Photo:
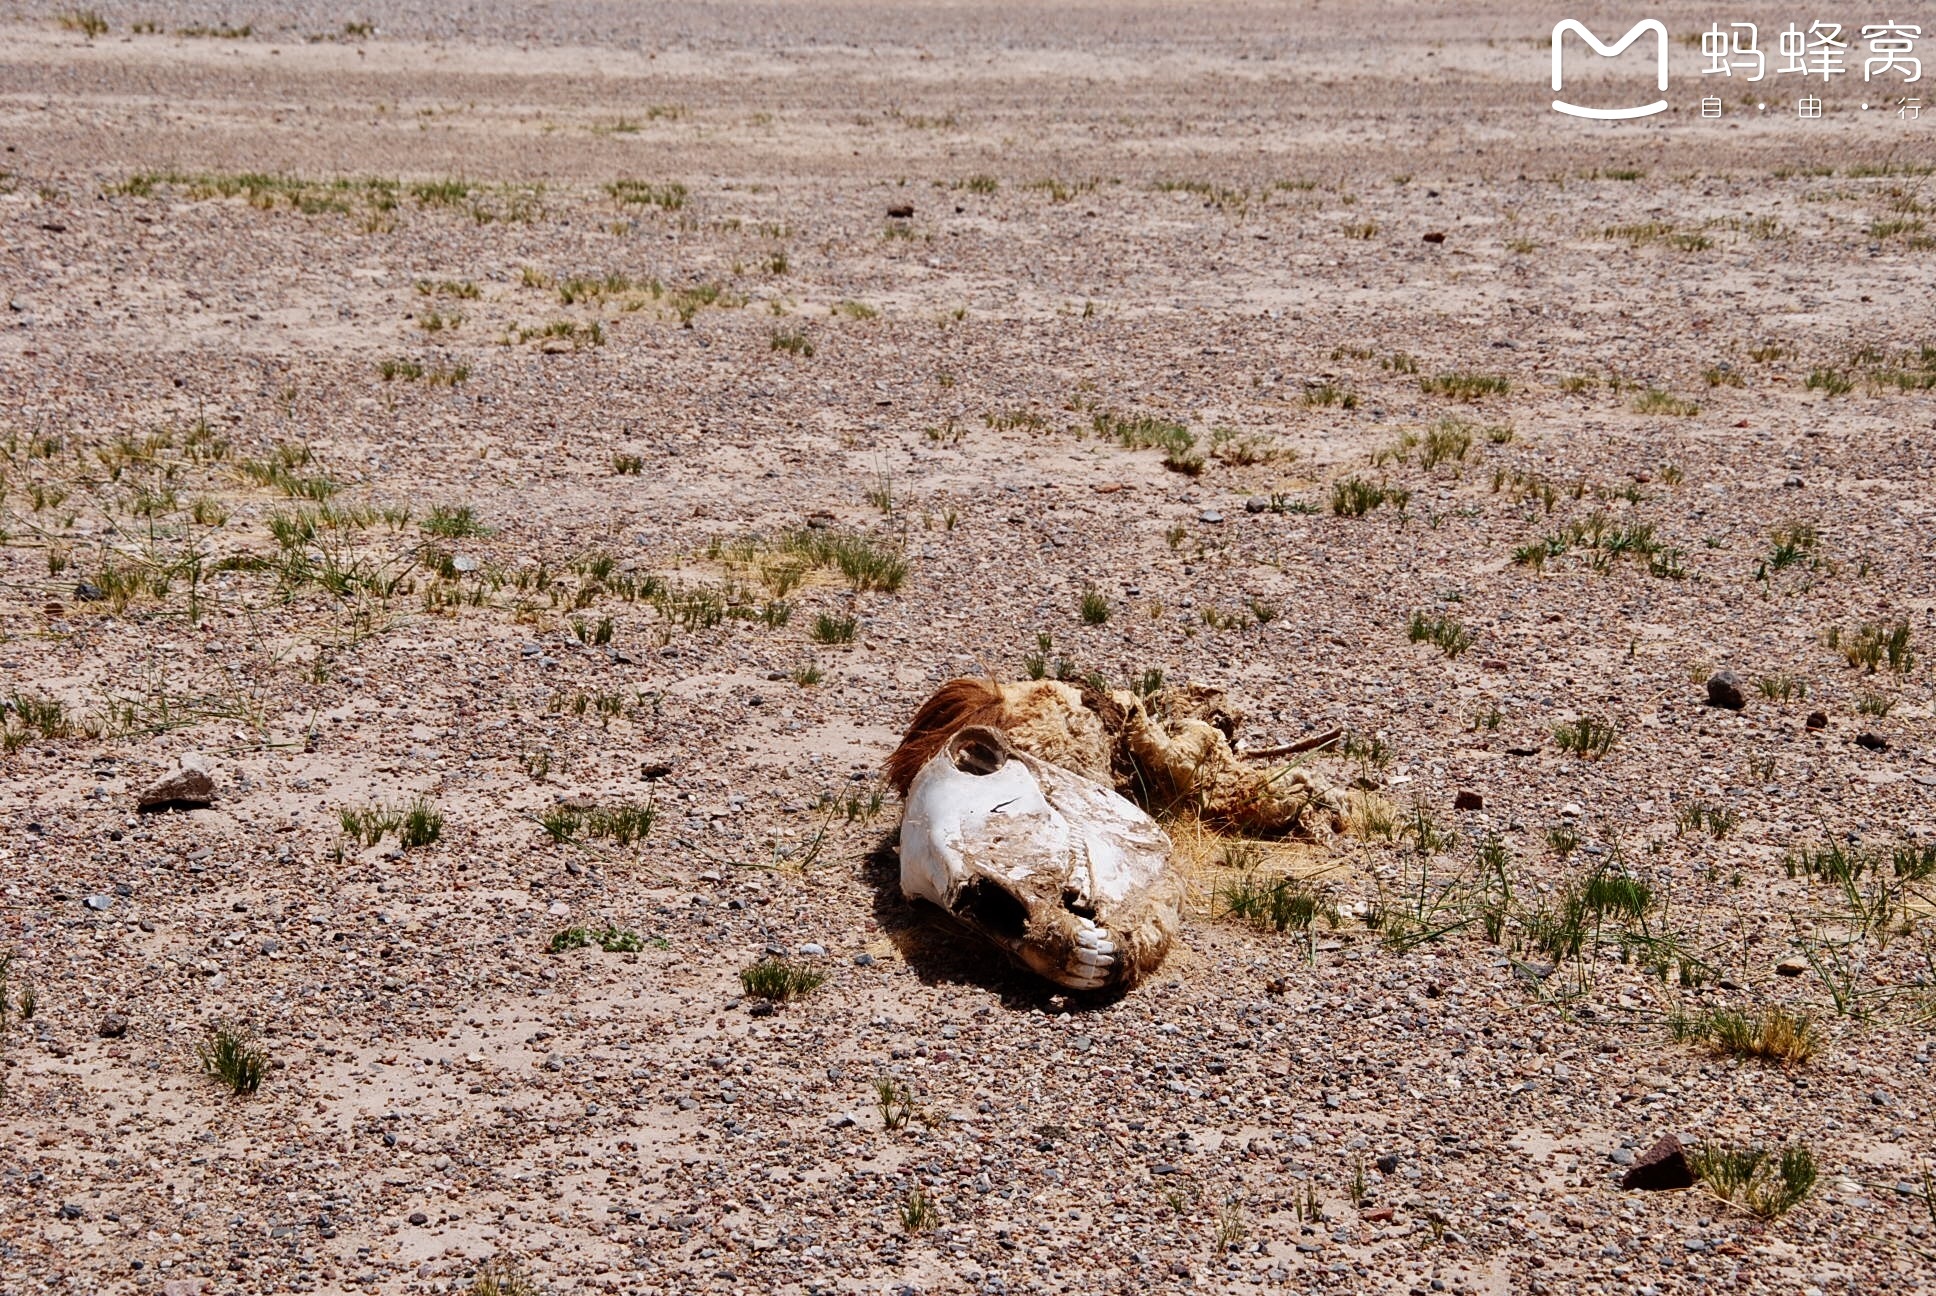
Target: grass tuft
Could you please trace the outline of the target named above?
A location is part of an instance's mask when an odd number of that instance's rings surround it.
[[[1583,717],[1577,721],[1560,725],[1554,731],[1555,742],[1562,751],[1572,753],[1586,760],[1597,760],[1603,758],[1617,741],[1618,731],[1612,723],[1592,717]]]
[[[1782,1147],[1778,1152],[1757,1146],[1725,1144],[1696,1147],[1688,1156],[1695,1175],[1720,1199],[1736,1204],[1767,1221],[1781,1217],[1808,1197],[1818,1177],[1818,1168],[1811,1148],[1799,1143]]]
[[[223,1026],[215,1026],[208,1039],[198,1046],[197,1053],[205,1075],[222,1083],[238,1096],[252,1095],[258,1090],[269,1067],[269,1055],[246,1033]]]
[[[764,959],[741,970],[739,975],[745,994],[772,1002],[786,1002],[805,996],[825,982],[826,974],[818,970],[799,966],[782,959]]]
[[[1408,637],[1411,643],[1430,642],[1440,648],[1447,658],[1457,658],[1475,642],[1477,636],[1457,620],[1448,616],[1428,617],[1422,612],[1413,612],[1408,625]]]
[[[1732,1009],[1709,1009],[1690,1016],[1678,1013],[1668,1018],[1669,1033],[1676,1043],[1702,1042],[1720,1054],[1737,1058],[1774,1062],[1790,1068],[1810,1061],[1820,1049],[1820,1040],[1810,1018],[1775,1005],[1755,1015]]]

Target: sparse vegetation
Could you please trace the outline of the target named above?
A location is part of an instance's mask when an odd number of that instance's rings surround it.
[[[816,615],[810,635],[815,642],[828,645],[853,643],[857,634],[857,620],[852,616],[823,612]]]
[[[587,807],[561,804],[547,809],[539,815],[539,822],[553,842],[563,844],[579,844],[603,839],[623,848],[649,837],[657,813],[651,801],[643,803],[620,803],[608,806]]]
[[[1806,1199],[1812,1191],[1819,1173],[1813,1152],[1805,1143],[1782,1146],[1778,1151],[1756,1146],[1720,1143],[1695,1147],[1688,1156],[1695,1175],[1721,1200],[1735,1204],[1764,1219],[1778,1219]]]
[[[1092,426],[1097,435],[1115,441],[1129,449],[1160,448],[1164,453],[1164,465],[1174,471],[1193,476],[1201,472],[1205,462],[1205,454],[1198,448],[1196,436],[1182,423],[1146,415],[1123,415],[1101,412],[1093,415]]]
[[[607,953],[639,952],[645,948],[646,943],[637,933],[608,924],[604,928],[568,927],[553,934],[548,945],[549,951],[554,954],[594,946]]]
[[[1681,398],[1663,390],[1650,388],[1642,393],[1635,401],[1633,406],[1634,412],[1646,415],[1663,415],[1675,417],[1690,417],[1699,413],[1699,406],[1695,402]]]
[[[1339,517],[1361,517],[1386,504],[1402,511],[1410,501],[1410,490],[1371,483],[1354,476],[1341,479],[1333,484],[1331,499],[1331,511]]]
[[[777,958],[768,958],[742,969],[739,976],[746,995],[772,1002],[787,1002],[804,996],[823,984],[826,978],[825,973]]]
[[[204,1075],[227,1086],[231,1092],[239,1096],[252,1095],[258,1091],[269,1068],[269,1055],[248,1033],[219,1024],[196,1049]]]
[[[1555,727],[1554,740],[1561,751],[1573,754],[1587,760],[1598,760],[1607,755],[1617,740],[1617,729],[1610,723],[1590,716]]]
[[[520,1267],[510,1261],[494,1260],[483,1265],[467,1289],[468,1296],[544,1296],[544,1291],[534,1279]]]
[[[70,10],[58,15],[58,22],[65,30],[78,31],[91,40],[107,33],[110,28],[108,22],[95,10]]]
[[[1258,928],[1280,932],[1309,933],[1319,920],[1335,929],[1342,919],[1336,906],[1302,879],[1287,875],[1267,879],[1248,874],[1217,888],[1213,900],[1225,914]]]
[[[1476,402],[1489,397],[1504,396],[1510,392],[1511,384],[1504,376],[1463,371],[1453,371],[1420,379],[1420,388],[1427,395],[1436,395],[1467,402]]]
[[[1809,1062],[1819,1050],[1820,1041],[1810,1018],[1775,1004],[1755,1014],[1733,1009],[1707,1009],[1694,1014],[1677,1013],[1669,1017],[1669,1035],[1677,1042],[1703,1043],[1718,1053],[1736,1058],[1773,1062],[1792,1067]]]
[[[939,1218],[938,1212],[931,1200],[926,1196],[920,1184],[916,1183],[902,1200],[899,1209],[899,1219],[905,1233],[913,1235],[930,1231],[937,1225]]]
[[[1472,645],[1477,636],[1456,619],[1448,616],[1427,617],[1423,612],[1413,612],[1406,630],[1411,643],[1430,642],[1441,650],[1447,658],[1456,658]]]
[[[1838,627],[1831,631],[1830,647],[1839,647],[1850,666],[1874,675],[1885,660],[1892,671],[1906,675],[1913,667],[1915,660],[1910,626],[1906,618],[1891,626],[1866,621],[1850,633],[1842,633]]]

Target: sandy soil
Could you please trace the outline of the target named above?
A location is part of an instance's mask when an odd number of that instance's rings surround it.
[[[1836,91],[1820,123],[1760,111],[1738,86],[1720,123],[1698,119],[1698,50],[1676,44],[1675,112],[1616,129],[1547,112],[1545,13],[1532,6],[446,6],[273,6],[249,23],[218,5],[125,3],[93,40],[28,4],[0,26],[0,521],[1,949],[9,951],[0,1081],[0,1290],[467,1292],[492,1259],[554,1292],[1322,1290],[1496,1292],[1919,1291],[1936,1265],[1932,1131],[1932,655],[1936,657],[1929,128]],[[1250,847],[1173,824],[1195,890],[1185,942],[1155,982],[1102,1005],[1056,996],[899,900],[877,767],[916,704],[952,674],[1036,669],[1125,683],[1151,670],[1231,688],[1253,745],[1348,731],[1318,766],[1374,807],[1344,836]],[[1695,1146],[1806,1144],[1820,1168],[1808,1198],[1770,1223],[1708,1191],[1621,1192],[1623,1167],[1667,1132]],[[1673,1015],[1775,1005],[1813,1017],[1815,1057],[1781,1066],[1673,1039]],[[1308,935],[1253,930],[1223,913],[1230,886],[1290,871],[1342,910]],[[1542,945],[1543,924],[1592,877],[1647,887],[1644,915],[1593,925],[1577,958]],[[905,560],[896,590],[862,589],[775,546],[806,523]],[[258,1093],[232,1096],[197,1058],[218,1024],[249,1034],[271,1059]],[[212,807],[137,815],[136,794],[192,753],[211,767]],[[740,969],[780,954],[827,979],[776,1013],[741,995]],[[350,835],[342,813],[424,802],[443,816],[434,842]],[[1792,866],[1837,842],[1876,866],[1840,888]],[[651,804],[643,840],[595,836],[593,808]],[[551,950],[557,932],[612,927],[641,948]],[[1350,480],[1408,493],[1354,517],[1333,508]],[[1407,635],[1415,613],[1473,636],[1456,655]],[[1745,710],[1707,707],[1704,681],[1723,666],[1741,676]],[[1561,749],[1584,719],[1618,734],[1600,760]],[[884,1129],[878,1082],[905,1089],[915,1119]],[[1863,667],[1865,625],[1910,647]],[[1670,5],[1677,36],[1717,15]]]

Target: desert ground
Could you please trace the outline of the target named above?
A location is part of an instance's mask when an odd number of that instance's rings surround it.
[[[1615,127],[1549,111],[1546,9],[1526,4],[1066,5],[225,5],[117,0],[84,12],[27,2],[0,17],[0,893],[0,1290],[79,1292],[1912,1292],[1936,1274],[1931,1022],[1936,1016],[1936,547],[1931,124],[1837,88],[1818,122],[1733,86],[1718,122],[1698,116],[1700,8],[1674,4],[1674,110]],[[1100,1002],[1056,992],[899,897],[883,761],[916,705],[946,678],[975,674],[1227,688],[1253,749],[1338,736],[1302,760],[1348,795],[1350,814],[1294,840],[1246,842],[1167,816],[1191,894],[1183,939],[1155,978]],[[1703,1178],[1683,1191],[1622,1190],[1622,1177],[1671,1133]],[[200,769],[210,804],[137,811],[144,788]],[[748,993],[746,969],[793,978],[790,1002]],[[1723,670],[1743,706],[1708,705]]]

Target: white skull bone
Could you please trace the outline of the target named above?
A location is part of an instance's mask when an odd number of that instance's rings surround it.
[[[918,772],[909,788],[901,829],[901,887],[906,897],[930,901],[1040,975],[1073,990],[1127,988],[1159,964],[1178,929],[1181,892],[1167,835],[1145,812],[1107,787],[1016,750],[998,729],[972,725],[957,732]]]

